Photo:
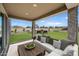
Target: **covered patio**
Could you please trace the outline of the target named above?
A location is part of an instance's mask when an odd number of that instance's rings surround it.
[[[34,41],[35,43],[41,45],[42,48],[43,46],[46,51],[44,56],[78,56],[78,42],[77,38],[78,34],[78,11],[77,13],[78,8],[78,4],[74,4],[68,3],[70,4],[66,3],[36,3],[38,4],[32,3],[20,3],[22,4],[18,3],[20,4],[16,3],[16,4],[14,3],[10,4],[12,3],[6,4],[8,3],[5,3],[1,5],[4,7],[4,8],[7,14],[7,16],[14,18],[28,20],[28,21],[32,21],[32,39],[36,36],[36,39]],[[61,12],[65,11],[68,11],[68,40],[66,41],[58,41],[61,42],[61,46],[63,46],[59,48],[57,44],[59,44],[55,42],[55,45],[53,46],[54,43],[48,41],[49,38],[47,37],[43,37],[40,39],[39,40],[38,36],[35,31],[35,21],[41,19],[45,17],[47,17],[51,15],[55,15]],[[18,46],[24,44],[28,43],[33,41],[33,40],[29,40],[27,41],[26,41],[10,45],[9,46],[8,53],[7,51],[7,56],[18,56]],[[72,47],[70,48],[64,49],[66,45],[67,47],[68,45]],[[69,52],[71,53],[67,54],[68,50]]]

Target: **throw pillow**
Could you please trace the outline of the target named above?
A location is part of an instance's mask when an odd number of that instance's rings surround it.
[[[61,40],[61,45],[60,49],[63,50],[69,45],[72,45],[76,43],[74,42],[73,42],[70,40]]]
[[[41,37],[41,42],[44,43],[46,43],[46,37],[41,36],[43,37]]]
[[[74,46],[70,45],[68,45],[65,49],[63,53],[64,56],[73,56],[74,54]]]
[[[60,49],[61,43],[61,41],[59,40],[53,40],[53,46],[58,49]]]

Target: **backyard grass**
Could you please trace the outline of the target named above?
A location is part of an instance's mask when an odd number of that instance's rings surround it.
[[[32,34],[29,32],[23,32],[19,33],[13,33],[11,36],[10,42],[11,44],[24,41],[28,40],[32,38]]]
[[[60,40],[67,39],[68,35],[68,33],[66,32],[57,32],[53,31],[55,32],[51,31],[53,32],[48,32],[48,36],[50,36],[52,38]]]
[[[20,33],[15,33],[11,35],[10,43],[12,44],[15,43],[25,41],[31,39],[32,39],[32,34],[29,32],[22,32]],[[50,33],[49,31],[47,35],[51,37],[52,38],[60,40],[67,39],[68,35],[68,33],[66,32],[55,32],[51,31]],[[79,35],[78,37],[78,43],[79,41]]]

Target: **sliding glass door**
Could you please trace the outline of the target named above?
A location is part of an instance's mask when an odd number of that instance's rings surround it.
[[[0,54],[2,50],[2,17],[0,13]]]
[[[7,54],[9,42],[8,43],[9,39],[9,29],[10,31],[8,24],[9,24],[8,21],[8,17],[4,14],[0,13],[0,55],[6,55]]]

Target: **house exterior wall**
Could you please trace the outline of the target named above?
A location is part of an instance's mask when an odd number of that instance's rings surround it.
[[[32,28],[25,28],[25,31],[28,32],[32,32]]]
[[[74,8],[68,10],[68,39],[77,43],[77,39],[78,29],[78,11],[77,13],[78,8],[77,10],[78,7],[74,7]]]

